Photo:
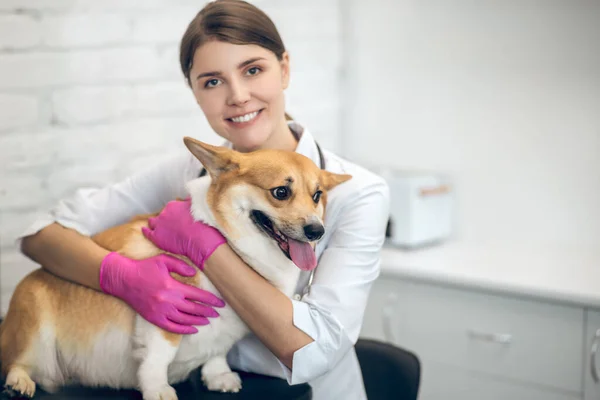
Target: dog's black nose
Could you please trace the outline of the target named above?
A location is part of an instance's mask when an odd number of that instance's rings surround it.
[[[304,226],[304,231],[306,238],[312,241],[316,240],[322,237],[324,233],[324,226],[319,223],[311,223]]]

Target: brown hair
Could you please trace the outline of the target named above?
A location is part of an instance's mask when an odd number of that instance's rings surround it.
[[[190,23],[182,38],[180,45],[180,65],[187,82],[191,87],[190,74],[194,55],[196,50],[205,43],[211,40],[216,40],[240,45],[255,44],[273,52],[280,61],[286,51],[280,36],[272,20],[262,11],[255,6],[241,0],[216,0],[207,4]]]

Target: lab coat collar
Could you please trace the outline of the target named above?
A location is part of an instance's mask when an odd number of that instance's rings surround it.
[[[287,121],[288,125],[294,135],[298,141],[295,152],[304,155],[313,161],[317,166],[321,168],[319,154],[315,140],[311,133],[299,123],[294,121]],[[230,141],[226,141],[222,146],[229,148],[233,147]]]

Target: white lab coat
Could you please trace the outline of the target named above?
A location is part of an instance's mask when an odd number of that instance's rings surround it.
[[[389,190],[384,180],[376,175],[327,151],[323,151],[328,171],[351,174],[354,178],[329,191],[325,222],[325,234],[316,247],[318,265],[309,292],[304,294],[309,276],[309,272],[302,272],[297,285],[296,294],[292,300],[294,324],[315,340],[295,352],[293,359],[293,372],[280,362],[253,334],[245,337],[234,346],[228,355],[228,360],[232,368],[284,378],[291,384],[307,382],[312,386],[314,400],[366,400],[360,367],[353,346],[357,341],[370,288],[380,271],[380,251],[384,241],[385,229],[389,212]],[[202,165],[190,154],[176,156],[161,164],[153,166],[121,182],[102,188],[82,188],[71,197],[61,201],[45,215],[34,222],[20,237],[27,236],[54,222],[76,230],[85,235],[92,235],[109,227],[126,221],[136,214],[158,211],[169,201],[177,197],[186,197],[184,183],[197,177]],[[296,122],[290,122],[290,127],[300,138],[296,151],[310,158],[319,166],[319,156],[313,136]]]

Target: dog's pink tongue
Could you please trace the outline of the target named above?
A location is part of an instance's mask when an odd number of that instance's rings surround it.
[[[313,249],[309,243],[303,242],[298,241],[288,237],[289,250],[290,256],[293,262],[302,270],[309,271],[315,268],[317,263],[315,253]]]

